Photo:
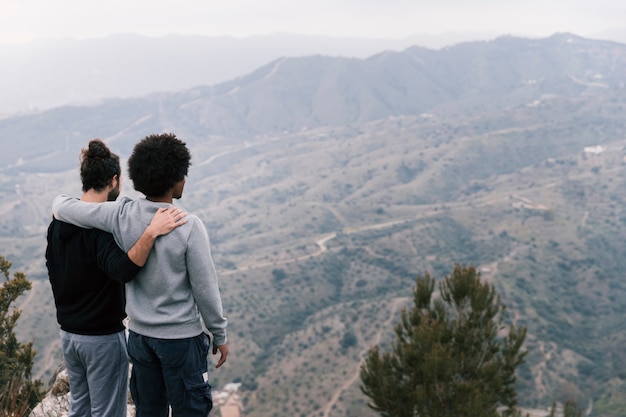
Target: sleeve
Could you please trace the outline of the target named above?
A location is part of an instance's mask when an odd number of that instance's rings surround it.
[[[124,283],[131,281],[141,269],[141,267],[132,262],[128,256],[116,243],[112,235],[100,230],[91,230],[89,241],[89,248],[99,268],[106,273],[109,278]]]
[[[224,345],[227,341],[226,331],[227,320],[224,316],[216,271],[211,255],[208,235],[203,223],[196,217],[189,238],[186,256],[187,268],[195,302],[206,327],[211,332],[215,345]]]
[[[52,207],[53,214],[56,219],[85,228],[97,228],[113,234],[116,239],[120,239],[119,222],[119,213],[123,206],[129,200],[126,196],[117,202],[92,203],[81,201],[75,198],[64,195],[59,195],[53,200]],[[118,244],[122,242],[118,240]]]

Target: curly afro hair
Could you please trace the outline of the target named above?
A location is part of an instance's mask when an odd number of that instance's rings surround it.
[[[166,133],[162,134],[154,134],[146,137],[135,145],[133,152],[128,161],[129,176],[133,183],[135,189],[149,197],[162,197],[178,182],[184,179],[191,164],[189,151],[185,143],[177,138],[174,134]]]
[[[111,152],[104,142],[99,139],[94,139],[89,142],[87,147],[82,149],[80,157],[80,174],[82,182],[82,190],[85,192],[91,189],[100,192],[107,186],[115,175],[120,176],[121,172],[119,156]]]

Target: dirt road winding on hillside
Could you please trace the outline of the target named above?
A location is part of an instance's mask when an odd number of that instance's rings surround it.
[[[361,359],[355,371],[341,386],[332,396],[330,400],[323,407],[323,417],[330,417],[330,414],[334,406],[338,401],[342,394],[356,382],[357,382],[360,376],[360,368],[363,361]],[[393,325],[393,321],[399,308],[407,302],[409,298],[402,297],[404,298],[395,298],[392,302],[388,318],[383,324],[372,341],[372,345],[378,345],[382,338],[382,334],[385,329],[389,329]],[[364,358],[371,346],[363,349],[360,354],[361,358]]]

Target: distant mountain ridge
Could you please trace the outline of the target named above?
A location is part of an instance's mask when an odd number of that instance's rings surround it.
[[[384,52],[364,60],[321,57],[288,58],[274,62],[243,78],[211,88],[199,88],[188,94],[197,96],[186,108],[196,113],[208,129],[221,124],[225,110],[251,132],[290,131],[301,128],[369,121],[390,116],[419,114],[452,102],[518,96],[520,101],[552,94],[567,96],[581,94],[589,90],[621,88],[626,81],[626,45],[593,41],[562,33],[541,41],[503,37],[490,42],[470,42],[436,51],[414,46],[402,52]]]
[[[435,36],[419,35],[399,40],[340,38],[283,34],[273,34],[246,38],[187,36],[170,35],[156,38],[127,34],[112,35],[101,39],[38,41],[20,45],[0,45],[0,89],[3,93],[0,99],[0,117],[43,111],[59,106],[93,104],[103,99],[138,97],[155,92],[171,92],[202,85],[214,85],[247,74],[268,63],[283,57],[300,57],[314,55],[341,57],[367,58],[385,51],[402,51],[415,46],[434,51],[470,42],[466,39],[492,40],[499,35],[486,33],[453,33]]]
[[[421,114],[442,106],[474,106],[483,99],[495,99],[525,105],[558,96],[569,97],[623,88],[626,83],[626,45],[610,42],[589,40],[569,34],[559,34],[540,40],[502,37],[492,41],[465,43],[435,51],[415,46],[401,52],[383,52],[366,59],[318,56],[278,59],[244,76],[212,86],[202,86],[174,93],[156,93],[141,98],[109,100],[99,105],[61,108],[35,115],[0,120],[0,136],[11,145],[10,150],[0,156],[0,171],[9,167],[30,170],[49,166],[48,160],[61,142],[73,149],[81,145],[86,137],[106,137],[114,132],[133,139],[154,131],[167,130],[173,119],[177,121],[179,131],[191,140],[203,140],[208,135],[226,136],[241,141],[258,135],[326,126],[339,126],[370,121],[392,116]],[[54,163],[62,170],[69,165],[56,157]],[[38,144],[24,149],[19,143]],[[60,128],[50,129],[48,123]]]
[[[0,45],[0,89],[3,93],[0,99],[0,117],[46,110],[59,106],[93,104],[102,99],[139,97],[154,92],[176,91],[200,85],[213,85],[245,74],[280,57],[295,57],[316,54],[364,58],[385,50],[402,50],[414,45],[436,48],[457,43],[467,39],[493,39],[496,34],[476,33],[429,35],[418,35],[398,40],[331,37],[277,33],[243,38],[169,35],[160,37],[151,37],[129,34],[116,34],[101,38],[81,40],[66,39],[38,41],[15,45]]]

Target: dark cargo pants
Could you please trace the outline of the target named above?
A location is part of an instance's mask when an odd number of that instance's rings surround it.
[[[208,368],[207,359],[209,351],[209,341],[207,335],[201,334],[195,337],[182,339],[160,339],[143,336],[130,330],[128,342],[128,351],[132,364],[130,387],[131,394],[136,407],[136,417],[167,417],[170,405],[172,409],[172,417],[206,417],[212,408],[211,387],[208,383]]]

